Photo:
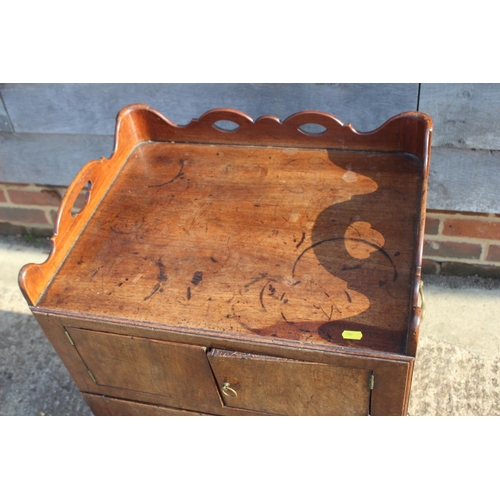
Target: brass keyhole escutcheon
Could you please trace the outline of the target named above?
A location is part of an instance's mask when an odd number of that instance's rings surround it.
[[[224,395],[230,398],[234,398],[233,399],[237,397],[237,392],[231,387],[229,382],[224,382],[221,389]]]

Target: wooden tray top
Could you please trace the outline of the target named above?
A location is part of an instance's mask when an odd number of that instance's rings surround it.
[[[151,324],[170,330],[264,337],[341,348],[345,347],[405,354],[411,351],[409,337],[417,307],[415,290],[419,280],[428,155],[431,125],[429,118],[417,113],[404,113],[370,134],[360,134],[327,114],[308,112],[293,123],[293,132],[270,134],[268,128],[288,127],[270,116],[261,121],[261,134],[247,131],[260,125],[241,113],[229,110],[214,111],[185,127],[176,126],[147,107],[135,105],[135,119],[122,112],[118,126],[127,118],[128,136],[148,112],[148,127],[155,129],[153,137],[126,138],[132,144],[120,160],[120,136],[113,157],[92,167],[96,173],[115,158],[108,184],[79,216],[81,227],[38,295],[30,293],[36,307]],[[297,129],[296,122],[327,124],[327,136],[307,134]],[[219,119],[231,119],[248,132],[222,132],[211,126]],[[363,332],[360,340],[344,339],[345,330]],[[210,119],[210,132],[195,130],[207,115]],[[61,208],[60,219],[68,216],[69,202]],[[414,130],[418,139],[405,138]],[[80,177],[78,187],[91,175]]]

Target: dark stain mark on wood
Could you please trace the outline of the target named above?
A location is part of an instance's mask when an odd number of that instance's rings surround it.
[[[301,283],[300,279],[299,281],[296,281],[296,282],[291,285],[294,286],[295,286]]]
[[[265,273],[260,273],[260,277],[255,278],[250,281],[244,285],[245,288],[250,286],[267,277],[268,273],[267,272]]]
[[[349,293],[348,293],[345,289],[344,292],[347,298],[349,303],[352,303],[352,299]]]
[[[281,302],[282,301],[286,293],[285,291],[280,298]]]
[[[395,258],[396,257],[400,255],[400,252],[398,251],[394,253]]]
[[[219,263],[218,262],[214,257],[210,257],[210,260],[215,263]]]
[[[297,243],[296,248],[298,248],[302,245],[305,240],[305,232],[302,232],[302,236],[300,241]]]
[[[161,187],[174,182],[177,178],[181,177],[184,175],[183,170],[185,163],[186,162],[182,159],[179,160],[180,166],[180,168],[178,172],[173,178],[166,182],[160,184],[154,185],[148,185],[148,189],[149,188]]]
[[[92,272],[91,279],[100,271],[101,267],[97,268],[93,273]]]
[[[189,286],[187,289],[187,300],[190,300],[191,298],[191,290]]]
[[[114,228],[116,227],[110,226],[110,230],[116,234],[127,235],[139,232],[143,225],[146,217],[142,217],[141,223],[138,225],[133,225],[130,230],[126,231],[119,229]]]
[[[292,322],[288,321],[282,311],[281,314],[281,315],[283,319],[286,323],[290,325],[294,325],[294,322]]]
[[[144,297],[143,301],[144,300],[145,301],[151,298],[160,288],[160,283],[157,283],[152,290],[148,296]]]
[[[327,297],[331,297],[330,296],[325,290],[324,293]]]
[[[325,243],[337,241],[347,241],[360,242],[375,249],[388,259],[392,266],[394,271],[393,277],[393,281],[396,281],[398,277],[397,269],[390,255],[380,246],[364,239],[352,238],[336,237],[322,240],[317,242],[303,250],[300,255],[296,258],[295,262],[292,268],[292,276],[296,276],[295,275],[296,268],[299,262],[306,252],[316,247]],[[361,264],[357,267],[351,267],[347,268],[344,266],[343,270],[347,270],[356,269],[361,266]]]
[[[384,287],[382,286],[386,285],[386,281],[379,281],[379,287]]]
[[[266,311],[266,309],[263,302],[263,298],[264,292],[268,284],[267,282],[262,288],[259,295],[260,303],[262,307],[263,310]]]
[[[203,277],[202,272],[200,271],[196,271],[193,276],[191,283],[196,286],[202,281]]]
[[[274,287],[270,284],[269,283],[269,288],[270,294],[268,295],[274,295],[275,291],[276,291],[275,287]]]
[[[321,311],[322,311],[329,320],[331,320],[333,313],[333,306],[331,306],[331,309],[330,314],[327,314],[324,309],[320,306]]]
[[[164,282],[167,281],[168,278],[166,274],[165,273],[166,268],[164,264],[162,262],[162,257],[160,257],[160,258],[156,263],[159,269],[158,277],[157,278],[160,282]]]
[[[135,230],[137,229],[133,229],[129,231],[124,231],[117,229],[112,226],[110,226],[110,230],[116,234],[123,234],[125,235],[130,234],[137,231]]]

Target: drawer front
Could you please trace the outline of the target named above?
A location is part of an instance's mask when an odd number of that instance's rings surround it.
[[[339,367],[325,364],[297,361],[281,358],[246,354],[220,350],[214,350],[207,353],[225,404],[226,406],[280,415],[368,415],[371,394],[370,385],[372,372],[370,370]]]
[[[181,408],[207,410],[221,407],[221,402],[206,355],[206,347],[183,345],[131,336],[119,335],[74,328],[67,328],[78,354],[88,370],[93,382],[90,386],[86,384],[85,392],[105,394],[121,398],[153,403]]]
[[[82,393],[82,395],[92,411],[97,416],[200,416],[205,414],[177,409],[160,406],[140,403],[103,396]]]

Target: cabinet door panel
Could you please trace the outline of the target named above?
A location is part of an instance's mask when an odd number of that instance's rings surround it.
[[[130,336],[119,335],[73,328],[67,328],[80,356],[95,380],[95,389],[90,392],[114,395],[117,389],[160,396],[159,404],[164,404],[165,397],[176,408],[209,408],[220,407],[221,404],[210,367],[206,357],[206,348],[172,343]],[[129,399],[138,399],[137,395]]]
[[[236,408],[241,408],[281,415],[365,415],[369,413],[371,370],[353,369],[324,364],[297,361],[281,358],[246,354],[220,350],[209,351],[208,356],[223,398],[225,405]]]

